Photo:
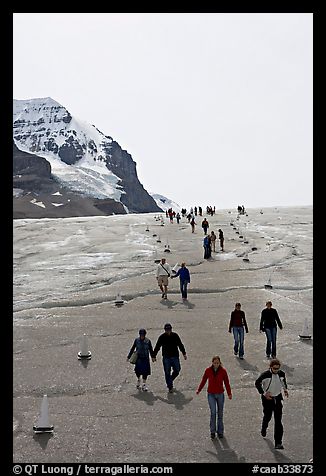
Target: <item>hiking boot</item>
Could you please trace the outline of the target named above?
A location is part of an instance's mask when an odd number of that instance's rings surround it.
[[[234,351],[234,355],[237,356],[238,354],[239,353]]]
[[[275,444],[275,449],[284,449],[284,445],[283,447],[282,443],[278,443],[280,444]]]
[[[215,435],[216,437],[215,433],[211,433],[210,437],[212,438],[210,439],[215,439]]]
[[[168,391],[169,393],[173,393],[173,387],[171,388],[169,388]]]
[[[222,433],[218,433],[218,436],[221,440],[223,438],[223,434]]]
[[[163,293],[162,291],[162,299],[164,299],[165,295],[164,291]]]
[[[245,358],[242,356],[238,357],[242,360]]]
[[[267,430],[266,429],[262,429],[261,432],[262,437],[264,437],[265,439],[267,432]]]

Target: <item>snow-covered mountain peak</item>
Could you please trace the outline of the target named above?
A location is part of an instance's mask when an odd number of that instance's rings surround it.
[[[66,188],[93,198],[104,199],[109,198],[122,203],[130,211],[157,211],[158,207],[153,199],[139,182],[136,170],[136,164],[129,153],[121,149],[120,145],[109,136],[105,135],[94,126],[71,115],[68,110],[50,97],[13,101],[13,133],[14,141],[18,149],[44,158],[50,163],[52,176]]]

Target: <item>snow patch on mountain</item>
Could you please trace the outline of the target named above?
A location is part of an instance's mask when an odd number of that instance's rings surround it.
[[[175,211],[177,212],[181,212],[182,207],[170,199],[162,195],[154,193],[149,192],[155,201],[157,205],[165,211],[169,209],[170,208]]]

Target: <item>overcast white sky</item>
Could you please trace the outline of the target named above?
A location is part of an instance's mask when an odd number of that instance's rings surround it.
[[[14,17],[13,62],[13,90],[15,99],[51,97],[69,110],[72,115],[93,124],[105,135],[109,135],[131,154],[137,165],[138,176],[147,191],[164,195],[183,206],[210,205],[220,208],[236,207],[239,203],[249,207],[312,205],[313,177],[313,13],[73,13],[16,13]]]

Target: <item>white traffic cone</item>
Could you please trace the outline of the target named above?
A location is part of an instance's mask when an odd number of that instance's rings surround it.
[[[87,338],[85,333],[83,334],[81,350],[82,351],[78,352],[78,359],[81,360],[90,360],[91,358],[91,353],[92,352],[88,351]]]
[[[48,408],[48,404],[47,395],[44,395],[43,398],[41,406],[41,413],[39,418],[37,424],[33,426],[33,431],[36,433],[53,433],[54,426],[49,424]]]
[[[121,297],[121,295],[119,291],[117,294],[116,300],[114,301],[116,306],[122,306],[124,304],[124,300]]]
[[[304,324],[302,332],[299,336],[301,339],[311,339],[311,334],[309,330],[308,321],[305,317]]]

